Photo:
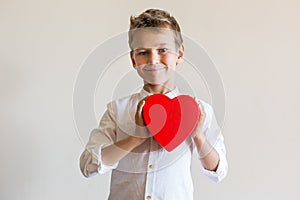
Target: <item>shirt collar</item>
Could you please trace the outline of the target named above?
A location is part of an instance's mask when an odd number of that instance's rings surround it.
[[[179,95],[180,93],[177,87],[174,88],[174,89],[164,94],[165,95],[170,98],[172,99],[173,98]],[[143,88],[142,87],[140,94],[142,97],[143,98],[147,96],[150,96],[154,94],[147,91]]]

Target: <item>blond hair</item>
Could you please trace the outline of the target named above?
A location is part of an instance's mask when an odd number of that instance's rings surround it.
[[[176,47],[179,48],[183,42],[180,26],[179,25],[175,18],[172,16],[166,11],[158,9],[149,9],[136,16],[131,16],[130,19],[129,40],[129,45],[132,50],[131,42],[132,42],[133,33],[132,35],[133,30],[135,30],[145,28],[151,28],[149,27],[156,28],[167,28],[173,30],[174,30]]]

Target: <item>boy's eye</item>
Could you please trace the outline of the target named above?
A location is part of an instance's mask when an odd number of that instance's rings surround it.
[[[139,55],[146,55],[148,53],[144,51],[136,53]]]
[[[159,48],[159,53],[163,53],[167,52],[168,49],[166,48],[161,48],[160,50]]]

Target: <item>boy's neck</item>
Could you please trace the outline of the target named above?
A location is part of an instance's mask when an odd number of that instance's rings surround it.
[[[163,84],[164,85],[154,85],[147,83],[145,83],[143,87],[143,89],[150,93],[155,94],[163,94],[167,93],[171,91],[175,88],[173,84],[167,86]]]

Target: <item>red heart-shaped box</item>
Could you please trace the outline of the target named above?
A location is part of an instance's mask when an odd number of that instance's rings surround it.
[[[196,101],[191,97],[187,95],[181,95],[171,99],[165,95],[161,94],[155,94],[148,97],[143,108],[143,115],[146,125],[153,136],[160,145],[164,147],[167,151],[171,151],[181,144],[194,130],[198,122],[200,115],[200,110],[198,105]]]

